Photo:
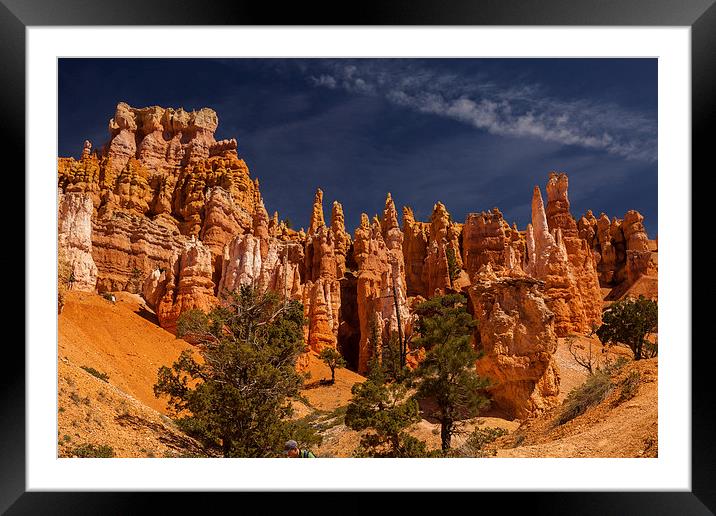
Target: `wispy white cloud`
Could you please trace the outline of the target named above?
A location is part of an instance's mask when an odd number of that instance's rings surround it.
[[[310,79],[314,85],[319,86],[323,86],[334,90],[337,86],[337,80],[332,76],[323,74],[318,77],[311,76]]]
[[[315,86],[343,90],[356,94],[381,96],[392,103],[417,111],[453,119],[497,135],[536,138],[545,141],[605,151],[624,158],[653,162],[657,156],[657,124],[655,119],[646,114],[629,110],[612,103],[598,103],[587,99],[566,100],[550,97],[539,84],[513,84],[505,88],[483,75],[467,77],[444,73],[402,60],[335,62],[324,62],[319,73],[309,68],[309,79]]]

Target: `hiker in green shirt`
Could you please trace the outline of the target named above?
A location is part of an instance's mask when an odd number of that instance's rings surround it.
[[[310,450],[301,450],[295,440],[290,440],[285,443],[285,453],[288,457],[293,458],[317,458]]]

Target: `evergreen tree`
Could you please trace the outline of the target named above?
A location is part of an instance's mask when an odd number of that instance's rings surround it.
[[[408,395],[408,386],[397,382],[389,382],[384,367],[378,359],[374,357],[371,361],[369,376],[365,382],[354,385],[352,389],[353,397],[347,409],[345,420],[347,426],[355,431],[371,430],[362,437],[355,455],[371,457],[426,457],[425,443],[408,434],[405,430],[412,424],[420,421],[419,408],[416,400]]]
[[[387,381],[396,382],[401,382],[408,381],[410,376],[410,372],[408,368],[402,364],[401,357],[401,344],[399,339],[397,333],[391,332],[390,336],[383,341],[381,352],[381,362],[383,371]]]
[[[446,256],[448,267],[448,271],[450,282],[452,288],[454,280],[458,278],[461,270],[458,265],[454,249],[449,245],[446,250]]]
[[[335,372],[336,368],[346,367],[346,362],[345,360],[338,351],[332,348],[324,348],[321,352],[318,357],[330,368],[331,372],[331,378],[330,383],[333,384],[335,383]]]
[[[154,391],[156,396],[166,395],[182,429],[204,441],[207,445],[220,446],[225,457],[264,457],[276,455],[276,450],[282,450],[290,428],[284,420],[292,413],[287,398],[298,393],[303,378],[295,370],[296,361],[303,348],[303,309],[300,303],[293,301],[283,303],[275,293],[260,294],[250,286],[242,286],[239,290],[225,294],[222,305],[207,314],[197,310],[188,311],[179,318],[176,335],[189,337],[198,347],[203,361],[195,361],[190,350],[185,350],[171,367],[160,367]]]
[[[452,436],[459,431],[460,420],[476,416],[480,410],[488,405],[488,400],[483,394],[483,390],[488,384],[488,380],[478,376],[475,370],[475,363],[479,356],[472,344],[472,334],[476,324],[473,318],[467,311],[467,300],[463,294],[450,294],[433,298],[419,305],[416,309],[417,317],[416,330],[420,336],[415,339],[415,344],[426,349],[426,356],[415,372],[418,383],[418,396],[426,398],[434,398],[437,408],[432,415],[441,423],[441,446],[444,453],[450,449]]]
[[[657,357],[658,350],[657,345],[646,340],[647,334],[656,332],[658,328],[658,307],[656,302],[641,296],[637,300],[627,299],[613,303],[605,310],[602,318],[603,322],[596,333],[602,344],[619,343],[626,344],[633,352],[635,360]]]

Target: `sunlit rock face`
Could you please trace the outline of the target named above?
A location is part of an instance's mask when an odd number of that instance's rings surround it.
[[[405,270],[403,250],[403,235],[398,224],[397,214],[393,200],[389,194],[386,200],[385,208],[381,219],[376,218],[370,223],[367,214],[362,214],[361,223],[354,234],[354,254],[358,266],[357,285],[357,300],[360,329],[360,340],[358,352],[358,372],[366,372],[371,358],[381,352],[383,341],[393,334],[397,337],[404,335],[410,316],[407,304],[407,289],[405,281]]]
[[[306,330],[306,340],[309,350],[319,353],[324,348],[336,348],[340,321],[341,292],[339,280],[339,263],[345,263],[342,256],[337,256],[334,238],[335,232],[326,226],[323,211],[323,193],[319,188],[315,195],[309,227],[305,242],[305,282],[303,288],[303,298],[304,310],[308,323]]]
[[[267,216],[262,201],[255,211],[252,233],[236,235],[224,248],[221,277],[218,289],[220,295],[227,291],[236,291],[243,285],[250,285],[257,288],[260,292],[274,291],[286,299],[302,300],[302,285],[300,279],[300,272],[304,259],[303,246],[299,243],[283,241],[269,235]]]
[[[466,272],[472,280],[484,266],[489,264],[493,271],[499,271],[503,274],[511,275],[520,274],[525,252],[525,240],[516,227],[512,227],[504,220],[503,215],[497,207],[488,212],[474,213],[468,214],[462,232],[463,263]]]
[[[149,298],[159,299],[156,309],[157,316],[162,327],[172,332],[176,332],[177,322],[180,315],[188,310],[198,309],[208,313],[217,303],[217,299],[214,295],[214,284],[212,280],[212,256],[210,250],[197,240],[193,239],[186,243],[181,252],[174,255],[169,268],[164,271],[166,275],[163,281],[157,281],[157,285],[163,285],[164,291],[162,295],[156,292],[150,293]]]
[[[545,291],[550,309],[555,315],[555,330],[558,336],[565,336],[572,332],[585,333],[601,322],[601,311],[602,297],[592,252],[586,240],[579,236],[576,223],[569,213],[569,203],[567,197],[567,182],[566,175],[552,174],[548,187],[551,218],[547,217],[539,187],[535,187],[533,194],[532,209],[532,224],[528,226],[526,237],[527,250],[526,261],[523,267],[526,273],[545,282]]]
[[[474,284],[468,289],[478,326],[476,341],[478,349],[484,353],[476,365],[478,374],[491,379],[492,383],[488,390],[495,404],[512,416],[521,419],[534,416],[556,405],[560,382],[559,372],[553,356],[557,348],[557,340],[554,326],[555,316],[548,308],[542,289],[544,283],[527,276],[517,277],[499,277],[490,271],[488,268],[474,278]]]
[[[404,260],[406,271],[406,277],[407,291],[409,296],[424,295],[426,290],[424,279],[424,270],[429,238],[430,228],[430,224],[416,221],[412,209],[408,207],[403,207],[403,234],[404,238],[403,245]]]
[[[180,109],[157,107],[135,108],[120,102],[109,124],[109,141],[99,149],[93,149],[91,142],[85,141],[80,159],[58,158],[58,185],[62,193],[85,193],[91,198],[92,256],[97,268],[96,288],[101,291],[114,290],[140,291],[144,281],[156,269],[169,269],[173,255],[180,253],[191,237],[198,237],[210,247],[213,257],[213,282],[218,283],[223,246],[237,234],[250,231],[258,185],[250,177],[245,162],[238,157],[236,140],[215,141],[214,135],[218,122],[217,114],[207,107],[191,113]]]
[[[601,287],[618,287],[622,292],[644,275],[657,277],[658,271],[657,246],[655,240],[649,240],[643,224],[644,217],[636,210],[628,210],[622,220],[615,217],[611,219],[603,212],[597,220],[590,209],[577,223],[580,236],[586,240],[594,257]]]
[[[583,314],[579,314],[582,318],[573,320],[573,330],[579,332],[587,332],[601,323],[602,303],[602,296],[594,258],[589,245],[586,240],[580,237],[576,222],[571,214],[568,196],[568,179],[567,174],[552,172],[547,185],[548,202],[547,207],[547,215],[550,231],[560,230],[567,253],[570,270],[576,284],[578,295],[582,305]]]
[[[92,196],[88,193],[77,193],[58,194],[58,248],[60,256],[69,264],[71,283],[70,288],[79,291],[95,291],[98,272],[92,254],[92,225],[91,220],[93,208]]]

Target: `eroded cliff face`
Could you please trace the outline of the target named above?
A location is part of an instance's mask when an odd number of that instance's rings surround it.
[[[434,206],[429,223],[415,221],[412,209],[408,207],[403,207],[403,229],[404,239],[403,252],[406,269],[406,281],[408,295],[428,298],[436,295],[443,294],[449,290],[460,290],[470,283],[467,274],[463,269],[463,255],[460,243],[463,231],[463,225],[452,220],[444,204],[437,202]]]
[[[488,390],[498,406],[513,416],[521,419],[534,416],[556,404],[560,381],[558,369],[553,356],[557,348],[557,340],[554,328],[554,315],[548,308],[542,290],[544,283],[529,277],[499,277],[488,270],[476,276],[474,285],[468,290],[479,326],[476,339],[478,348],[485,353],[477,362],[478,374],[491,378],[493,383]]]
[[[58,185],[63,193],[86,193],[92,201],[92,254],[98,270],[97,285],[98,290],[125,290],[138,291],[143,280],[156,268],[167,268],[172,255],[179,252],[192,236],[201,238],[211,249],[216,264],[223,253],[223,247],[236,233],[250,231],[258,185],[249,177],[248,166],[238,157],[236,140],[216,141],[213,136],[218,123],[216,113],[208,108],[193,112],[161,107],[135,108],[121,102],[109,124],[109,142],[98,151],[86,140],[80,160],[61,157],[58,161]],[[218,282],[219,274],[212,278]]]
[[[643,224],[644,217],[636,210],[628,210],[623,219],[610,218],[603,212],[597,220],[590,209],[577,223],[579,235],[586,241],[593,254],[601,287],[617,287],[617,290],[624,290],[634,283],[642,276],[656,276],[658,272],[657,248],[656,241],[649,240]]]
[[[58,198],[58,253],[69,264],[70,272],[71,288],[80,291],[95,291],[98,271],[93,258],[91,217],[93,208],[92,200],[90,194],[84,193],[59,193]]]
[[[268,221],[263,202],[260,198],[256,200],[259,205],[254,212],[253,228],[251,233],[237,235],[224,245],[218,293],[220,298],[226,292],[238,290],[242,285],[250,285],[255,287],[261,292],[274,291],[286,299],[302,300],[303,292],[300,275],[300,270],[304,261],[303,245],[294,242],[284,241],[269,235]]]
[[[430,224],[422,222],[416,222],[412,209],[408,207],[403,207],[403,227],[404,241],[403,245],[404,259],[406,270],[406,279],[408,296],[424,295],[426,291],[426,287],[424,279],[425,260],[427,256],[427,252],[430,229]]]
[[[210,311],[218,302],[214,294],[214,284],[212,280],[212,256],[210,250],[199,241],[193,238],[184,245],[180,253],[175,253],[168,268],[160,273],[157,284],[163,287],[163,292],[149,292],[148,298],[158,300],[155,310],[161,326],[174,333],[179,316],[188,310],[197,309],[206,312]],[[164,280],[160,275],[165,274]]]
[[[583,333],[587,332],[600,323],[602,297],[594,264],[594,259],[585,240],[578,235],[574,221],[569,213],[565,181],[557,187],[550,186],[554,199],[551,211],[553,228],[550,228],[539,187],[535,187],[533,194],[532,209],[532,224],[528,225],[526,237],[527,254],[524,269],[527,274],[545,282],[545,292],[548,299],[548,306],[555,316],[555,330],[558,336],[565,336],[572,332]],[[563,226],[568,236],[564,237]]]
[[[627,281],[630,284],[634,284],[641,275],[656,274],[656,262],[652,260],[652,253],[650,247],[648,238],[643,223],[644,218],[638,211],[631,210],[626,213],[622,224],[624,235],[626,242],[626,259]]]
[[[568,196],[568,176],[563,173],[552,172],[547,183],[547,218],[550,231],[560,231],[567,254],[570,273],[574,279],[582,312],[578,313],[572,323],[572,331],[584,333],[601,324],[602,302],[602,295],[593,254],[586,240],[580,237],[576,222],[571,214]]]
[[[358,372],[366,372],[371,358],[382,351],[382,343],[393,334],[398,337],[404,336],[410,316],[407,305],[407,289],[405,279],[405,268],[403,250],[403,234],[398,224],[397,214],[393,200],[388,193],[382,218],[369,222],[367,214],[362,214],[361,224],[356,230],[354,237],[354,256],[358,266],[357,285],[357,303],[360,328],[360,340],[358,354]]]
[[[434,207],[430,222],[430,230],[424,269],[425,297],[431,297],[435,295],[444,293],[452,287],[449,268],[448,257],[451,252],[457,268],[461,268],[462,263],[459,245],[460,227],[451,221],[450,215],[444,205],[438,201]]]
[[[303,299],[304,309],[308,323],[306,337],[309,349],[318,353],[325,348],[336,348],[340,321],[341,291],[339,280],[339,263],[345,263],[344,256],[337,255],[334,237],[335,233],[325,223],[323,212],[323,193],[319,188],[315,195],[311,218],[305,244],[305,285],[303,291]]]
[[[223,293],[247,284],[303,303],[306,318],[305,337],[308,352],[317,353],[327,347],[338,349],[358,372],[366,372],[370,358],[380,351],[383,340],[411,332],[413,307],[423,299],[451,291],[467,291],[480,326],[477,342],[487,355],[477,364],[477,371],[497,381],[491,389],[495,401],[519,418],[534,415],[552,404],[559,387],[559,377],[551,359],[557,336],[588,332],[600,319],[603,287],[632,283],[643,275],[656,275],[656,246],[646,237],[641,214],[630,210],[621,221],[588,213],[576,223],[570,212],[567,175],[550,173],[545,207],[539,186],[533,192],[531,224],[524,231],[508,224],[499,209],[468,214],[463,224],[453,221],[444,204],[436,202],[429,221],[416,221],[412,209],[404,207],[402,225],[390,193],[381,216],[371,220],[364,214],[351,239],[341,203],[333,200],[329,224],[324,217],[322,190],[316,191],[307,232],[289,229],[276,212],[269,216],[256,178],[251,178],[246,164],[238,155],[236,140],[214,140],[218,117],[210,108],[192,112],[171,108],[134,108],[120,102],[109,124],[109,141],[97,151],[86,141],[80,159],[58,159],[58,243],[73,266],[73,288],[83,290],[141,292],[164,328],[175,332],[177,318],[188,309],[208,310],[220,302]]]
[[[468,214],[463,228],[463,261],[467,274],[471,280],[482,268],[489,264],[493,270],[502,270],[504,274],[519,274],[525,253],[525,240],[516,227],[510,227],[497,207],[490,212],[474,213]]]

